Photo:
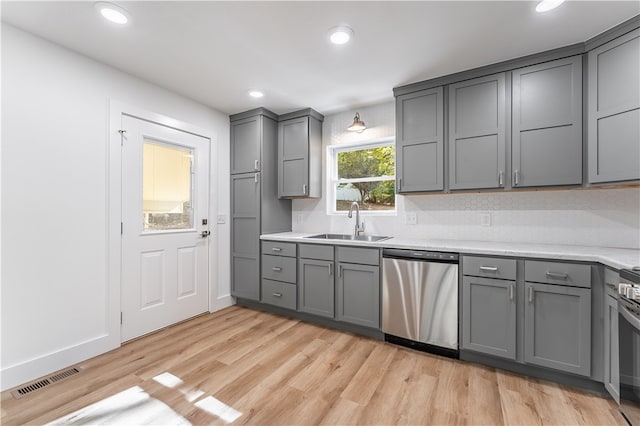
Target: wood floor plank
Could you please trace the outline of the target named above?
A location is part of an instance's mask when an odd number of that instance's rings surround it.
[[[121,348],[79,364],[84,370],[77,375],[16,400],[7,391],[1,394],[1,424],[6,425],[38,425],[61,419],[93,423],[144,424],[171,423],[255,425],[350,425],[354,424],[443,425],[543,425],[625,425],[612,399],[490,368],[444,358],[284,317],[240,307],[232,307],[216,313],[200,316],[125,344]],[[108,407],[120,395],[132,396],[135,403]]]

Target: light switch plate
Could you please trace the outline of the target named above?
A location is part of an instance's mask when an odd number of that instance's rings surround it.
[[[226,222],[226,215],[222,214],[218,215],[217,216],[217,224],[225,224]]]
[[[417,213],[413,212],[408,212],[410,213],[406,213],[405,218],[405,223],[408,225],[416,225],[417,223]]]

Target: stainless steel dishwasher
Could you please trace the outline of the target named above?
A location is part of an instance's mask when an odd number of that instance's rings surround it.
[[[382,327],[386,341],[458,359],[458,268],[459,254],[399,249],[383,249],[383,262]]]

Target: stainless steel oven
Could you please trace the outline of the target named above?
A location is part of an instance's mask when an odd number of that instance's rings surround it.
[[[640,271],[630,270],[621,270],[620,275],[618,310],[620,394],[620,410],[631,426],[640,426]]]

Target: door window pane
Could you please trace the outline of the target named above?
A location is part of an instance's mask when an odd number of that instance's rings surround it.
[[[146,140],[143,145],[143,227],[144,231],[189,229],[193,227],[193,219],[192,198],[193,188],[191,168],[193,156],[193,149]]]

